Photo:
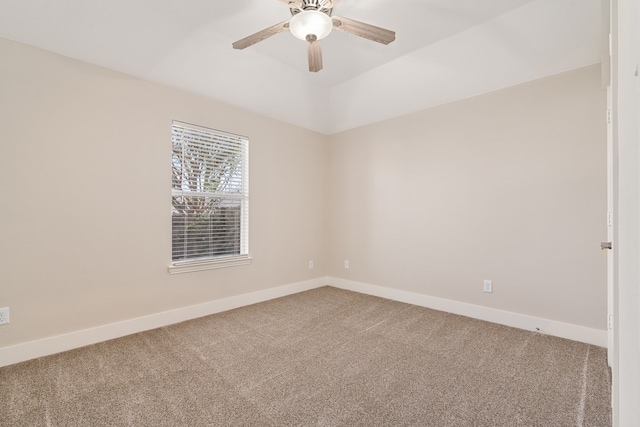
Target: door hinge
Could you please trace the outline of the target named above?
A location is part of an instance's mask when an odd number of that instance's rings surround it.
[[[607,110],[607,115],[606,119],[608,124],[611,124],[612,122],[612,110],[610,109]]]
[[[612,330],[613,328],[613,316],[614,315],[610,314],[608,316],[608,329]]]

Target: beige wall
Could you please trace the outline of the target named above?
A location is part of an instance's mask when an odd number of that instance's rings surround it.
[[[330,171],[330,227],[329,274],[336,277],[459,301],[599,329],[606,330],[606,259],[599,249],[599,242],[606,239],[606,93],[601,90],[600,67],[596,65],[331,136]],[[494,294],[482,293],[482,279],[494,280]],[[350,270],[343,267],[344,259],[350,260]]]
[[[0,202],[0,307],[10,306],[11,324],[0,327],[0,347],[268,288],[302,281],[326,275],[326,231],[325,226],[327,145],[325,136],[63,57],[0,39],[0,179],[2,195]],[[254,259],[252,265],[169,276],[171,223],[170,218],[170,129],[172,118],[250,137],[250,251]],[[316,269],[308,270],[307,259],[315,259]]]
[[[330,275],[604,330],[606,305],[605,262],[597,243],[605,238],[605,96],[599,86],[599,67],[594,66],[346,132],[329,137],[63,57],[0,39],[0,181],[2,185],[0,233],[0,307],[11,307],[11,324],[0,327],[0,347]],[[254,262],[248,266],[177,275],[167,274],[170,252],[170,127],[172,118],[250,137],[250,250]],[[482,279],[494,279],[495,293],[482,294]],[[315,270],[307,269],[307,259],[315,260]],[[352,261],[349,271],[342,267],[344,258]]]

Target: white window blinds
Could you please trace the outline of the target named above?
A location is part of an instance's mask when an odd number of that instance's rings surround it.
[[[199,263],[248,257],[248,138],[175,121],[172,125],[172,169],[173,173],[172,188],[172,266],[184,263]]]

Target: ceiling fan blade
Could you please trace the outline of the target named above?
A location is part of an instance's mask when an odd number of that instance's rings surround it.
[[[338,30],[362,37],[374,41],[384,44],[388,44],[395,40],[395,32],[390,30],[357,21],[350,19],[337,16],[333,16],[332,19],[334,28]]]
[[[321,8],[325,8],[329,9],[335,7],[339,2],[339,0],[319,0],[319,4]]]
[[[302,0],[279,0],[280,2],[285,4],[286,5],[291,9],[301,9],[303,4]]]
[[[289,27],[289,21],[285,21],[278,24],[274,25],[256,33],[246,37],[233,43],[232,45],[234,49],[243,49],[268,38],[272,36],[288,29]]]
[[[318,72],[323,68],[322,55],[320,43],[314,35],[307,36],[308,46],[308,52],[309,72]]]

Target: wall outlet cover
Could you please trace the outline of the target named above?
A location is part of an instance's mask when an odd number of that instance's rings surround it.
[[[483,283],[483,291],[485,292],[492,293],[492,281],[490,280],[484,280]]]
[[[2,324],[6,324],[10,322],[9,313],[9,308],[7,307],[3,308],[0,308],[0,325]]]

